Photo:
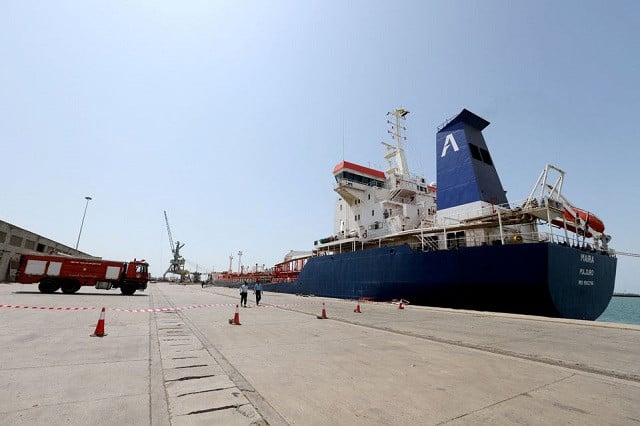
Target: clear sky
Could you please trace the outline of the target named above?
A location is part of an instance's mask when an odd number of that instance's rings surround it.
[[[399,106],[409,110],[407,154],[410,170],[435,181],[435,135],[437,126],[465,107],[493,123],[483,132],[510,201],[526,198],[547,162],[566,170],[564,193],[574,204],[600,216],[613,238],[611,246],[619,251],[640,252],[639,223],[640,1],[237,1],[48,1],[8,0],[0,3],[0,129],[2,176],[0,218],[73,247],[78,236],[86,196],[91,196],[78,249],[109,259],[147,258],[155,275],[165,272],[171,255],[163,212],[167,211],[174,240],[187,243],[182,250],[189,270],[227,269],[230,255],[243,250],[243,265],[275,264],[290,250],[311,250],[314,240],[333,234],[333,166],[343,159],[372,167],[384,167],[382,140],[387,140],[385,114]],[[619,257],[616,291],[640,291],[640,258]]]

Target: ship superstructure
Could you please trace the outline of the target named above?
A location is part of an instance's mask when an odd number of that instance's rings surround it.
[[[409,111],[398,109],[387,114],[393,119],[387,120],[395,145],[384,142],[389,167],[385,172],[345,161],[340,162],[333,171],[336,182],[335,190],[341,197],[335,204],[334,235],[315,241],[315,254],[328,254],[406,243],[419,250],[444,250],[454,248],[490,245],[520,244],[529,242],[552,241],[575,245],[587,245],[586,237],[592,238],[594,248],[607,250],[610,237],[603,233],[604,225],[599,218],[572,205],[561,192],[565,172],[551,164],[545,167],[528,198],[509,203],[481,131],[490,123],[466,109],[438,129],[436,145],[438,184],[427,184],[425,178],[410,173],[402,144],[406,140],[404,122]]]
[[[425,178],[410,174],[403,146],[405,128],[403,124],[409,111],[398,109],[388,114],[389,133],[393,136],[394,145],[382,141],[386,149],[385,158],[390,166],[385,172],[343,161],[334,168],[333,173],[337,184],[335,190],[342,197],[335,204],[335,236],[341,239],[348,238],[355,238],[359,241],[372,241],[377,238],[415,228],[432,223],[436,210],[436,186],[426,184]]]

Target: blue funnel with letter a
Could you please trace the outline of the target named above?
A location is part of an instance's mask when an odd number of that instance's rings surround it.
[[[437,207],[438,211],[477,202],[485,202],[491,204],[500,204],[507,203],[507,198],[481,131],[488,126],[489,122],[464,108],[460,113],[439,130],[436,137],[437,175]]]

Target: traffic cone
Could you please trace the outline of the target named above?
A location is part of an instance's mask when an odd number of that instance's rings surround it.
[[[354,310],[355,313],[361,313],[361,311],[359,301],[358,302],[355,309]]]
[[[316,317],[319,319],[326,319],[328,318],[326,314],[325,305],[324,301],[321,315]]]
[[[103,307],[97,324],[95,329],[94,334],[90,335],[92,337],[101,337],[106,336],[105,331],[104,333],[105,312],[105,307]]]
[[[242,325],[240,324],[239,315],[239,305],[236,305],[236,310],[233,319],[230,319],[229,322],[230,324],[235,325]]]
[[[398,306],[399,309],[404,309],[403,300],[401,299]]]

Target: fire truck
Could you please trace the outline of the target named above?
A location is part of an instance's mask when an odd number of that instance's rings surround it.
[[[60,289],[66,294],[76,293],[82,286],[93,286],[97,289],[108,290],[112,288],[120,288],[122,295],[133,295],[136,290],[145,290],[149,279],[148,264],[145,260],[134,260],[129,262],[113,261],[89,258],[29,254],[21,256],[16,281],[20,283],[28,284],[39,283],[39,290],[43,293],[53,293]]]

